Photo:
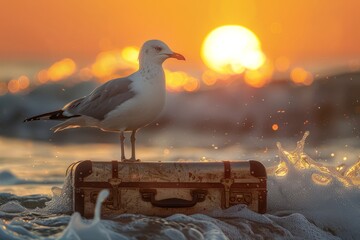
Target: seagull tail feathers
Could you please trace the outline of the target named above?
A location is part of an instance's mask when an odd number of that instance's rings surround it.
[[[73,117],[79,117],[80,115],[67,116],[63,114],[65,112],[62,110],[57,110],[59,111],[55,111],[46,113],[39,115],[38,115],[25,119],[24,122],[26,122],[38,120],[66,120]]]

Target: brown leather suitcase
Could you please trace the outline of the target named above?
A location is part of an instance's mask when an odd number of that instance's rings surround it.
[[[69,165],[73,190],[73,210],[85,217],[93,217],[98,192],[105,188],[110,190],[110,195],[103,205],[101,211],[103,216],[107,216],[125,213],[129,213],[160,216],[168,216],[176,213],[189,214],[208,212],[217,209],[223,209],[238,204],[246,204],[251,210],[261,213],[266,213],[267,192],[265,167],[259,161],[234,161],[212,162],[133,162],[94,162],[87,160]]]

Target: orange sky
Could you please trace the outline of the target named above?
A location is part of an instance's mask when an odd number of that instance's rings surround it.
[[[65,57],[91,62],[101,50],[130,45],[138,46],[147,39],[156,38],[163,40],[169,44],[173,50],[180,52],[186,56],[189,62],[201,68],[200,48],[205,36],[213,29],[224,24],[236,24],[244,26],[251,30],[259,37],[265,54],[273,60],[280,56],[286,56],[294,63],[331,61],[341,59],[360,60],[360,1],[320,0],[273,0],[269,1],[241,0],[216,1],[210,0],[202,0],[160,1],[154,0],[132,1],[108,0],[99,1],[85,0],[64,0],[60,1],[38,0],[0,0],[0,60],[37,59],[51,62]]]

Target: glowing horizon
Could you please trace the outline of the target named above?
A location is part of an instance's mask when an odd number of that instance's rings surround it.
[[[291,2],[282,0],[277,3],[229,0],[220,2],[215,0],[183,1],[170,1],[160,0],[155,3],[149,0],[137,1],[110,1],[106,4],[95,1],[88,1],[85,9],[83,2],[74,1],[54,2],[43,0],[32,2],[14,0],[4,3],[5,7],[0,9],[0,31],[4,36],[0,45],[0,60],[8,62],[9,60],[35,62],[41,59],[48,67],[37,70],[36,76],[23,72],[15,72],[0,85],[0,95],[9,92],[14,93],[25,90],[35,81],[40,85],[48,81],[58,81],[73,75],[83,80],[94,78],[101,82],[130,73],[137,67],[136,52],[143,42],[149,39],[162,39],[174,50],[186,56],[186,64],[168,60],[164,65],[167,70],[169,91],[196,91],[204,87],[211,87],[231,82],[234,77],[255,88],[264,87],[277,74],[287,78],[297,85],[311,85],[316,75],[314,71],[315,63],[332,64],[329,69],[340,62],[350,71],[360,70],[360,29],[352,27],[359,19],[356,9],[360,9],[360,2],[356,1],[346,4],[306,0],[301,2]],[[239,57],[226,56],[227,60],[222,59],[222,53],[230,50],[217,51],[213,44],[208,53],[215,49],[215,56],[201,58],[201,49],[207,36],[214,30],[229,25],[245,29],[255,34],[255,38],[250,34],[243,32],[240,38],[251,39],[252,44],[243,46]],[[233,63],[227,64],[231,71],[223,71],[218,61],[226,63],[230,59]],[[20,78],[24,74],[29,80],[29,86],[23,82],[20,89]],[[223,41],[224,35],[220,35],[216,41]],[[318,9],[322,10],[320,19]],[[233,31],[230,36],[237,36]],[[225,33],[225,40],[229,38]]]
[[[313,1],[291,2],[283,0],[276,3],[267,2],[255,3],[251,0],[239,1],[229,0],[220,2],[215,0],[200,0],[192,3],[189,9],[189,1],[170,1],[160,0],[155,4],[150,0],[136,1],[110,1],[106,4],[95,1],[88,1],[85,9],[82,2],[73,1],[53,2],[42,0],[31,2],[14,0],[4,3],[4,7],[0,9],[0,31],[4,37],[0,46],[0,56],[5,59],[40,59],[51,60],[67,58],[80,59],[91,59],[102,51],[134,45],[139,47],[146,39],[156,38],[166,41],[177,51],[181,50],[188,60],[201,67],[201,62],[199,49],[204,38],[211,30],[224,25],[240,25],[256,32],[268,57],[273,61],[282,56],[297,64],[312,60],[331,59],[358,58],[360,54],[360,47],[358,43],[360,38],[360,30],[352,24],[360,21],[356,10],[360,8],[360,2],[354,0],[349,3]],[[319,9],[321,9],[321,18],[319,18]]]

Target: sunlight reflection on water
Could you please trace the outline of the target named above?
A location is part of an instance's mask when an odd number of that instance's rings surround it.
[[[120,152],[120,148],[118,144],[63,144],[61,145],[49,142],[40,142],[29,140],[22,140],[6,138],[0,138],[0,173],[9,174],[14,176],[7,176],[1,182],[12,181],[16,184],[0,184],[0,192],[9,192],[17,195],[40,194],[47,194],[51,195],[51,186],[61,186],[64,180],[65,175],[65,171],[70,164],[80,160],[109,161],[119,159]],[[217,144],[198,146],[180,146],[177,144],[166,143],[163,141],[155,141],[156,146],[140,144],[137,148],[137,156],[143,161],[205,161],[238,160],[247,160],[252,159],[261,161],[267,167],[279,164],[278,150],[276,146],[276,139],[251,147],[245,144],[235,144],[224,147]],[[350,162],[355,163],[359,158],[358,148],[349,144],[344,140],[322,146],[312,147],[306,145],[306,151],[316,159],[325,163],[333,165],[334,167],[344,163],[344,156],[346,155],[347,166]],[[284,146],[288,145],[288,142],[293,143],[293,141],[281,140]]]
[[[145,161],[200,161],[243,160],[254,159],[260,161],[267,167],[268,177],[268,215],[255,215],[277,223],[284,227],[281,222],[290,223],[291,232],[296,235],[298,230],[303,234],[310,231],[303,231],[306,226],[316,230],[314,234],[323,233],[321,228],[345,239],[358,239],[357,226],[353,220],[359,216],[358,206],[359,190],[358,186],[346,187],[334,177],[331,183],[325,183],[328,172],[314,172],[313,166],[321,166],[321,171],[325,165],[341,172],[359,160],[359,145],[352,139],[346,139],[330,141],[320,146],[305,142],[305,138],[298,142],[297,146],[294,151],[288,150],[295,148],[295,139],[270,139],[258,141],[248,139],[244,142],[225,145],[226,140],[219,138],[215,140],[208,136],[195,135],[192,139],[185,139],[182,144],[157,140],[147,145],[140,143],[137,150],[138,157]],[[119,159],[119,144],[61,144],[0,138],[0,204],[5,212],[1,212],[3,219],[15,217],[20,220],[0,222],[0,226],[8,228],[7,236],[13,236],[11,225],[29,226],[28,218],[33,219],[33,226],[44,219],[51,224],[45,225],[40,232],[43,236],[59,237],[61,231],[65,239],[75,231],[79,234],[91,232],[91,236],[101,228],[91,228],[103,224],[107,234],[115,234],[117,239],[119,233],[123,233],[123,229],[118,229],[114,232],[110,231],[108,226],[117,224],[111,221],[103,221],[97,225],[81,219],[78,214],[74,214],[69,223],[69,216],[59,215],[54,218],[53,214],[64,214],[64,206],[68,207],[72,205],[60,192],[69,190],[69,182],[65,178],[65,171],[70,164],[77,161],[89,159],[99,161],[107,161]],[[162,230],[170,226],[166,221],[171,220],[182,222],[184,217],[189,221],[191,226],[203,223],[203,217],[197,220],[189,219],[185,216],[174,215],[167,219],[154,223],[152,218],[138,215],[140,224],[145,227],[139,234],[152,231],[155,225],[161,230],[160,236],[164,234]],[[231,214],[219,218],[224,221],[225,217],[230,217],[230,221],[239,223],[235,231],[243,232],[240,228],[248,223],[242,214],[247,213],[242,210],[238,213],[232,209],[228,209]],[[32,217],[32,212],[36,207],[40,208],[41,217]],[[133,223],[134,217],[120,224],[126,228]],[[236,233],[228,232],[227,224],[223,231],[231,236],[240,236]],[[31,227],[27,234],[34,234],[34,240],[39,232],[35,231]],[[360,173],[356,170],[351,173],[358,179]],[[337,238],[325,232],[326,237],[321,239]],[[207,224],[211,224],[211,218],[204,216]],[[22,210],[15,214],[4,210]],[[204,230],[207,234],[215,225]],[[262,229],[259,224],[255,224],[255,229]],[[277,141],[281,142],[279,150],[276,145]],[[315,184],[314,179],[325,184]],[[222,223],[219,219],[215,219],[217,225]],[[184,234],[187,230],[181,229],[180,233]],[[277,175],[282,172],[286,167],[286,172]],[[192,215],[194,219],[200,215]],[[249,226],[254,226],[252,220]],[[69,231],[63,231],[66,226]],[[186,143],[190,141],[198,144]],[[237,217],[235,221],[232,214]],[[130,216],[125,214],[120,217]],[[294,217],[296,221],[291,223]],[[61,221],[60,225],[55,221]],[[172,229],[177,226],[173,224]]]

